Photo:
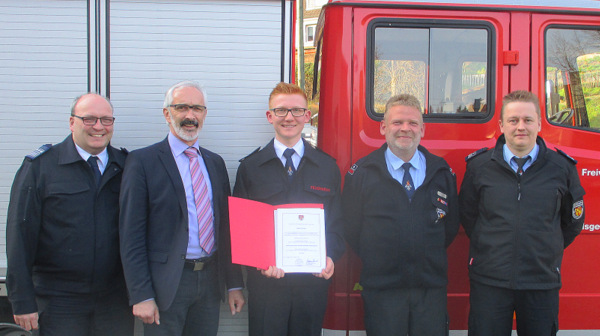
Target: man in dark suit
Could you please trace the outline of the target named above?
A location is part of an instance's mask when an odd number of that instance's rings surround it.
[[[274,126],[275,137],[262,149],[251,154],[244,159],[238,169],[234,192],[234,196],[255,200],[274,205],[289,203],[323,203],[325,214],[327,260],[326,267],[321,273],[315,274],[298,273],[289,274],[274,265],[265,270],[248,268],[249,312],[249,336],[320,336],[327,302],[329,280],[334,272],[334,264],[341,256],[346,248],[342,236],[342,222],[340,184],[340,171],[333,158],[309,145],[301,136],[304,124],[310,120],[310,112],[307,108],[307,98],[302,89],[295,85],[280,82],[272,92],[269,99],[269,109],[266,113],[267,120]]]
[[[16,175],[10,197],[7,226],[7,252],[8,264],[7,277],[8,295],[13,309],[15,322],[27,330],[40,328],[40,335],[85,335],[128,336],[133,333],[133,317],[129,311],[119,252],[118,225],[119,206],[118,201],[121,178],[127,152],[116,149],[109,145],[113,132],[113,108],[109,100],[99,95],[91,93],[79,96],[73,101],[69,123],[71,134],[60,144],[43,146],[26,157]]]
[[[134,315],[145,323],[145,335],[217,335],[219,315],[219,302],[226,284],[229,289],[229,303],[233,314],[240,311],[245,301],[241,292],[243,284],[240,267],[231,265],[230,241],[227,198],[230,194],[230,185],[224,161],[220,156],[199,146],[198,137],[207,113],[205,95],[201,87],[195,82],[185,81],[172,86],[166,94],[163,112],[171,130],[166,139],[151,146],[131,152],[124,171],[120,202],[122,211],[120,218],[121,253],[126,280]]]

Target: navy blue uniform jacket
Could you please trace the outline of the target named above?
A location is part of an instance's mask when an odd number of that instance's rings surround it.
[[[254,200],[273,205],[292,203],[320,203],[324,205],[325,215],[327,256],[331,257],[334,262],[340,258],[345,249],[345,244],[342,236],[341,189],[341,178],[339,170],[334,160],[326,154],[317,150],[305,142],[305,151],[294,177],[293,182],[289,184],[287,174],[281,161],[276,155],[272,139],[263,149],[250,155],[243,159],[238,170],[233,196]],[[249,290],[255,279],[261,282],[276,283],[286,283],[296,285],[325,284],[324,279],[315,277],[311,274],[286,274],[284,281],[270,281],[254,270],[249,269]]]
[[[7,224],[7,253],[8,263],[7,278],[8,294],[15,314],[26,314],[38,312],[35,295],[67,295],[92,294],[123,288],[124,284],[119,254],[118,225],[119,206],[118,202],[121,177],[127,152],[107,146],[109,160],[103,175],[100,186],[96,187],[91,167],[80,157],[70,134],[63,142],[48,149],[43,153],[26,157],[16,175],[11,192]]]

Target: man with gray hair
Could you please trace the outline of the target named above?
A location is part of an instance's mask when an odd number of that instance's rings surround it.
[[[364,306],[366,331],[369,336],[405,335],[418,336],[446,335],[448,330],[447,303],[447,258],[446,249],[454,239],[459,227],[456,179],[445,160],[428,152],[420,143],[425,131],[419,99],[406,93],[389,98],[380,128],[381,135],[385,136],[386,143],[353,165],[346,174],[343,192],[343,206],[346,240],[360,258],[363,266],[360,281]]]
[[[121,255],[133,314],[145,323],[144,336],[161,335],[201,335],[216,336],[218,327],[220,300],[225,295],[224,287],[232,289],[229,293],[229,302],[232,314],[240,311],[245,302],[241,290],[243,283],[240,266],[231,264],[230,240],[227,198],[230,194],[230,185],[224,161],[219,155],[199,146],[198,136],[207,114],[206,96],[203,90],[196,82],[184,81],[173,86],[167,91],[162,112],[170,129],[168,136],[162,141],[148,147],[130,152],[124,171],[120,202],[121,207],[120,226]]]

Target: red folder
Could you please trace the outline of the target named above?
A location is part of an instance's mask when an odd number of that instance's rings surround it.
[[[323,208],[323,204],[284,204],[275,206],[260,202],[229,196],[229,206],[232,258],[232,262],[238,264],[256,267],[262,269],[268,269],[268,267],[276,265],[274,211],[279,208]]]

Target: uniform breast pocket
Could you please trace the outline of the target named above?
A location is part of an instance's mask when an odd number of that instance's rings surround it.
[[[250,195],[250,199],[266,203],[272,203],[273,201],[280,200],[283,196],[285,190],[283,184],[264,184],[259,187],[253,189],[252,195]]]
[[[47,187],[44,199],[44,215],[57,220],[68,225],[72,221],[74,226],[82,217],[82,213],[90,210],[85,208],[86,198],[91,189],[87,183],[77,183],[77,181],[60,183],[50,183]]]

